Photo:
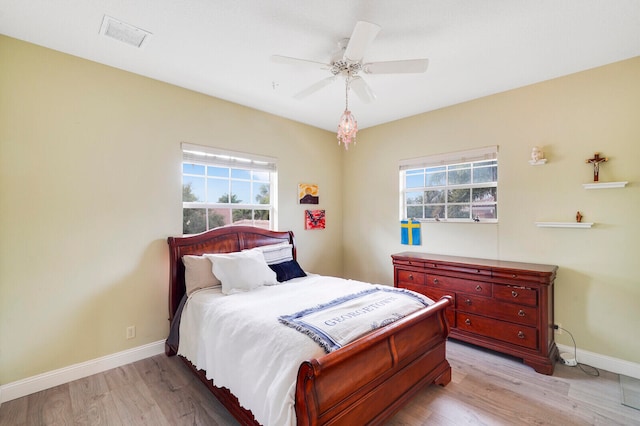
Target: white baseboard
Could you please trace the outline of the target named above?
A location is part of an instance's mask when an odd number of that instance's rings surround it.
[[[576,352],[576,359],[578,363],[585,364],[614,373],[636,378],[640,379],[640,364],[627,361],[583,350],[578,348]],[[574,350],[573,346],[569,346],[557,344],[560,353],[568,353],[572,355],[574,354]]]
[[[0,386],[0,404],[18,398],[72,381],[153,356],[164,353],[164,340],[162,340],[110,355],[70,366]],[[615,373],[640,379],[640,364],[627,361],[583,350],[577,349],[577,362]],[[558,344],[559,351],[574,354],[573,347]]]
[[[0,404],[18,398],[53,387],[124,365],[153,356],[164,353],[165,341],[162,340],[92,360],[59,369],[0,386]]]

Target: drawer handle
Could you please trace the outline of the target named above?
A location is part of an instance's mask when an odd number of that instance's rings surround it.
[[[470,306],[472,303],[473,302],[469,299],[466,299],[465,302],[466,305]]]
[[[518,297],[518,292],[514,291],[511,292],[511,293],[514,298],[517,297]]]
[[[439,281],[436,277],[433,281],[433,283],[437,285],[438,283],[439,285]]]
[[[415,279],[414,278],[412,274],[409,274],[408,278],[411,280]]]
[[[525,312],[523,310],[519,310],[518,315],[518,316],[523,317],[525,316]]]
[[[471,320],[467,318],[465,321],[466,326],[467,325],[471,325]]]
[[[525,338],[525,334],[521,331],[519,331],[518,334],[518,338],[523,339]]]
[[[519,276],[516,274],[512,274],[512,278],[516,278]]]
[[[479,285],[478,284],[475,288],[476,291],[482,291],[482,287]]]

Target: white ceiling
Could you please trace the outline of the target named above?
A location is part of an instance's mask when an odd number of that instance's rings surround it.
[[[326,70],[272,63],[269,57],[274,54],[328,62],[341,39],[349,37],[357,21],[365,20],[383,27],[365,55],[365,62],[382,61],[427,57],[431,61],[425,74],[368,75],[364,77],[378,98],[367,105],[352,95],[349,103],[361,129],[409,116],[640,55],[640,0],[321,0],[0,0],[0,33],[12,37],[142,75],[324,129],[333,131],[344,108],[344,81],[339,81],[300,101],[292,95],[331,74]],[[98,34],[105,14],[153,33],[139,49]]]

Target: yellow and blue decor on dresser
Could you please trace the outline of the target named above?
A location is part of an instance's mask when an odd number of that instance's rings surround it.
[[[410,245],[421,245],[421,222],[410,219],[408,220],[401,220],[401,244]]]

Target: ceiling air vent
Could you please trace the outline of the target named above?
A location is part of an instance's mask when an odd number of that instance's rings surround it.
[[[100,34],[117,40],[135,47],[140,48],[151,34],[151,33],[126,23],[120,21],[105,14],[100,30]]]

